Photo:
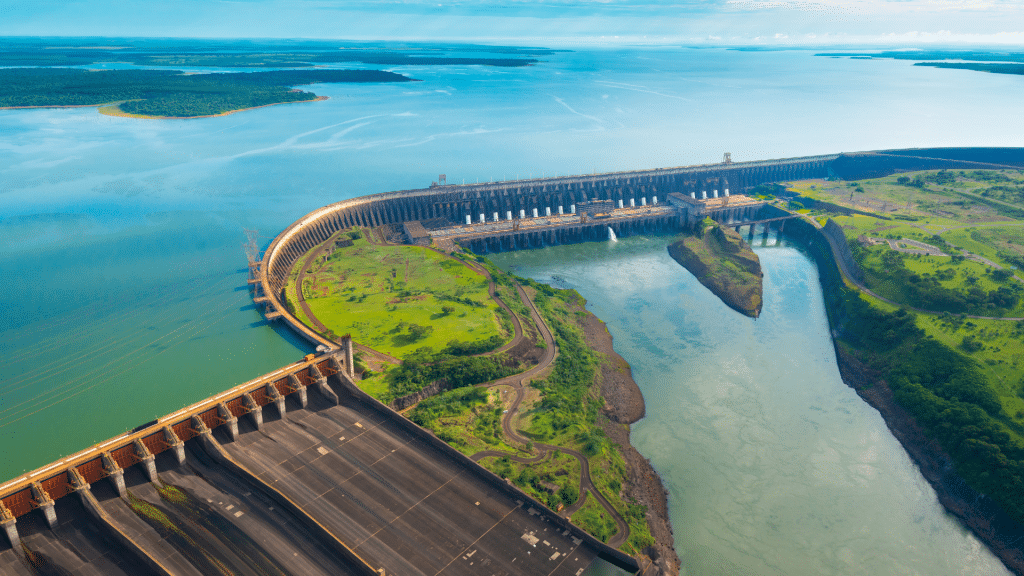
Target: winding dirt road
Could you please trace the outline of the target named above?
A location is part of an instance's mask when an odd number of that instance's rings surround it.
[[[475,461],[491,456],[506,457],[522,463],[535,463],[546,457],[552,452],[557,451],[573,456],[580,463],[581,475],[579,490],[579,500],[560,514],[569,517],[583,506],[588,493],[593,495],[598,502],[610,515],[616,523],[617,531],[608,541],[609,545],[616,548],[628,539],[630,532],[629,525],[594,485],[591,477],[588,458],[578,451],[563,447],[541,443],[534,443],[534,448],[540,453],[533,457],[524,457],[499,451],[488,450],[474,454],[470,457]],[[525,395],[524,385],[532,378],[547,370],[553,363],[556,357],[557,350],[553,335],[522,286],[516,284],[517,291],[522,302],[528,306],[531,318],[540,331],[546,345],[544,355],[538,364],[525,372],[480,385],[484,387],[491,387],[504,385],[511,386],[517,395],[502,419],[502,428],[507,438],[524,445],[529,443],[530,439],[522,436],[516,431],[513,422]]]
[[[525,397],[525,385],[533,378],[539,376],[549,369],[557,356],[557,348],[553,335],[524,289],[517,283],[515,287],[520,300],[527,306],[531,319],[545,341],[544,353],[537,365],[521,373],[479,385],[483,387],[511,386],[517,395],[502,419],[502,429],[508,439],[525,446],[532,441],[516,432],[513,422]],[[490,450],[479,452],[471,456],[475,462],[490,456],[507,457],[521,463],[537,463],[555,452],[562,452],[575,458],[580,464],[581,475],[578,501],[562,511],[561,516],[569,517],[583,506],[590,493],[612,518],[617,525],[617,532],[609,539],[608,544],[613,547],[618,547],[628,539],[630,532],[629,525],[595,486],[591,477],[588,458],[583,454],[568,448],[542,443],[533,443],[538,455],[527,457]],[[495,350],[481,355],[491,355],[510,350],[521,342],[525,336],[521,320],[496,293],[496,285],[490,273],[477,263],[462,260],[466,267],[485,276],[489,281],[488,291],[491,298],[508,313],[513,322],[514,336],[509,342]],[[332,246],[336,238],[347,230],[337,232],[315,250],[303,261],[296,279],[295,286],[298,303],[315,329],[322,333],[328,330],[314,315],[306,302],[302,292],[302,284],[307,275],[308,267],[321,255]],[[354,342],[354,347],[365,355],[396,365],[402,363],[399,359]],[[384,245],[387,241],[374,237],[374,230],[363,229],[364,235],[372,244]]]

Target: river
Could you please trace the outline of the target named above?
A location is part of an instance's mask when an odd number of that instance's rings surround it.
[[[246,292],[243,228],[256,229],[264,245],[290,223],[319,206],[363,194],[426,186],[444,172],[450,183],[717,162],[727,150],[738,161],[895,147],[1018,145],[1024,119],[1017,111],[1024,77],[912,66],[910,61],[827,59],[799,50],[760,52],[666,47],[581,50],[551,54],[529,68],[395,66],[389,69],[423,81],[389,85],[320,85],[309,87],[328,101],[272,107],[207,120],[165,121],[107,117],[90,108],[0,111],[0,446],[0,479],[30,470],[299,358],[308,348],[288,332],[265,324]],[[603,244],[562,248],[590,258],[587,268],[617,272],[589,278],[605,292],[579,286],[611,328],[643,387],[658,398],[635,431],[642,452],[653,459],[671,491],[677,539],[691,573],[731,563],[758,572],[774,566],[782,552],[839,567],[846,557],[860,566],[921,557],[981,558],[977,567],[993,560],[970,539],[937,538],[960,529],[932,503],[933,496],[876,417],[837,381],[825,330],[814,336],[802,322],[821,313],[800,308],[821,299],[805,259],[783,249],[765,257],[770,286],[765,310],[776,310],[777,323],[715,312],[717,303],[680,291],[687,281],[656,240],[625,239],[610,248]],[[803,349],[799,375],[818,369],[820,390],[785,377],[789,355]],[[885,502],[919,520],[906,523],[858,512],[869,501]],[[916,508],[891,495],[900,486],[932,504]],[[660,377],[684,366],[692,373],[688,379]],[[648,257],[667,274],[651,274],[642,265]],[[832,504],[828,513],[815,514],[820,499]],[[783,320],[801,328],[768,330]],[[832,429],[840,423],[853,422],[845,434]],[[830,497],[810,488],[830,485]],[[634,249],[638,258],[613,259]],[[791,290],[807,297],[787,301]]]
[[[669,504],[677,551],[688,576],[996,575],[1010,573],[978,540],[944,512],[932,490],[877,413],[840,380],[814,262],[796,246],[770,238],[764,248],[758,233],[754,243],[764,271],[764,307],[756,321],[731,310],[667,255],[667,236],[621,238],[616,242],[582,244],[491,255],[501,268],[562,288],[576,288],[588,301],[588,309],[605,321],[614,338],[614,348],[628,360],[646,401],[647,416],[633,427],[632,444],[654,464],[670,492]],[[593,569],[592,574],[613,574],[613,569]]]

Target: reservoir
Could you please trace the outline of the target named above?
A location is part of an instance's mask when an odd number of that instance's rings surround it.
[[[795,246],[784,243],[759,248],[760,233],[753,242],[764,272],[764,309],[756,321],[728,308],[667,254],[668,236],[641,237],[491,255],[503,269],[559,287],[577,289],[588,301],[588,309],[604,320],[613,336],[615,349],[628,360],[646,401],[647,416],[633,427],[632,444],[652,461],[667,486],[677,551],[688,576],[781,575],[977,575],[1010,574],[988,549],[943,511],[934,493],[876,412],[842,382],[836,365],[815,264]],[[595,568],[593,574],[615,574]]]
[[[390,69],[423,81],[401,85],[317,85],[309,88],[329,101],[277,106],[217,118],[161,121],[100,116],[93,108],[0,111],[0,455],[0,479],[6,480],[298,359],[310,350],[286,330],[265,323],[246,290],[245,229],[255,229],[265,244],[300,216],[329,203],[370,193],[424,187],[444,172],[451,183],[719,162],[726,151],[740,161],[898,147],[1018,145],[1024,119],[1018,112],[1024,77],[916,67],[909,61],[830,59],[802,50],[758,52],[719,49],[633,48],[557,52],[526,68],[396,66]],[[765,247],[759,251],[766,276],[763,317],[753,321],[727,309],[666,254],[667,238],[631,238],[500,255],[496,259],[519,274],[578,289],[611,330],[647,399],[647,417],[634,427],[634,444],[653,461],[669,490],[677,547],[688,574],[1001,574],[998,561],[942,511],[933,494],[877,414],[839,380],[813,264],[794,247]]]

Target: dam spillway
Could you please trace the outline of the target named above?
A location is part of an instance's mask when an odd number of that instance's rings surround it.
[[[577,575],[598,556],[634,572],[638,566],[630,557],[601,543],[423,430],[361,392],[350,379],[345,349],[297,363],[184,409],[0,486],[8,548],[0,548],[0,573],[122,574],[199,575],[222,569],[239,574],[353,574],[532,574]]]
[[[836,155],[457,186],[442,186],[372,195],[331,204],[302,218],[279,235],[253,267],[254,302],[265,305],[267,318],[279,318],[327,353],[286,367],[1,485],[0,520],[7,538],[0,538],[0,572],[7,574],[57,573],[94,574],[196,574],[221,563],[241,573],[263,573],[260,562],[284,574],[473,573],[485,566],[510,574],[576,574],[596,556],[636,571],[634,560],[590,537],[359,390],[351,380],[351,342],[332,342],[305,326],[285,310],[278,297],[290,270],[304,253],[350,226],[402,226],[435,239],[451,238],[482,252],[592,239],[672,228],[691,215],[708,214],[727,223],[750,219],[758,205],[741,200],[736,194],[766,182],[912,169],[1006,167],[982,162],[934,157],[883,153],[884,162],[857,169],[858,155]],[[607,202],[612,209],[585,218],[568,207]],[[699,196],[702,209],[685,205]],[[733,192],[731,207],[725,200],[726,189]],[[190,526],[175,532],[167,526]]]

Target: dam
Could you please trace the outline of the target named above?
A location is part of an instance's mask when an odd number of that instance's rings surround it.
[[[482,250],[518,249],[539,243],[577,241],[612,230],[621,235],[674,227],[700,215],[748,221],[762,205],[739,194],[761,182],[830,176],[852,160],[847,155],[834,155],[761,162],[735,163],[635,172],[461,186],[442,185],[349,200],[314,211],[283,231],[251,267],[255,301],[265,305],[267,318],[281,318],[322,352],[0,485],[0,517],[9,547],[0,548],[0,569],[3,573],[160,574],[202,574],[224,565],[240,573],[322,574],[436,573],[579,574],[597,556],[633,572],[640,568],[632,558],[599,542],[359,390],[352,381],[352,340],[332,341],[302,325],[278,299],[289,271],[301,254],[349,226],[406,228],[433,238],[469,243]],[[982,162],[933,159],[940,166],[991,166]]]

